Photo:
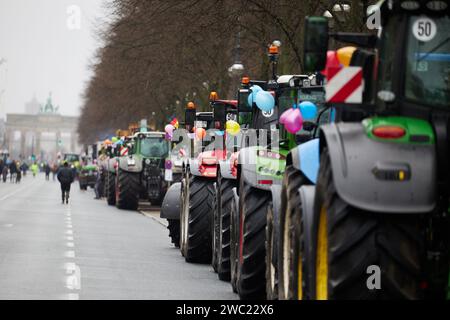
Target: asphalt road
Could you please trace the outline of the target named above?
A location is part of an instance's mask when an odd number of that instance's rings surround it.
[[[144,215],[137,212],[119,210],[107,205],[105,201],[93,200],[94,194],[92,190],[80,191],[77,183],[73,184],[69,206],[61,204],[59,186],[58,182],[46,181],[43,175],[34,178],[28,175],[20,184],[0,183],[0,299],[204,299],[237,299],[236,295],[232,293],[230,283],[220,282],[210,266],[189,264],[185,263],[178,250],[170,244],[167,229],[152,214]]]

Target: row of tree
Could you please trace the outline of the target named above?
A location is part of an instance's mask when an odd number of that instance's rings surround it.
[[[364,29],[363,8],[359,1],[296,0],[112,0],[106,8],[111,14],[112,22],[98,34],[105,45],[98,51],[92,64],[93,76],[85,90],[78,130],[81,143],[88,144],[111,135],[119,128],[126,128],[129,124],[145,117],[160,131],[171,117],[180,116],[187,101],[194,101],[200,110],[208,107],[207,99],[210,91],[217,91],[222,98],[234,98],[239,79],[229,74],[229,67],[236,62],[241,62],[245,68],[244,73],[252,78],[267,79],[269,70],[267,48],[275,39],[282,43],[279,67],[279,74],[296,74],[302,71],[302,51],[304,16],[328,14],[336,30],[360,30]]]

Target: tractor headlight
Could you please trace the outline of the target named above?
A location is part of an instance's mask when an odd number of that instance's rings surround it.
[[[145,164],[148,165],[152,162],[151,161],[150,159],[145,159]]]

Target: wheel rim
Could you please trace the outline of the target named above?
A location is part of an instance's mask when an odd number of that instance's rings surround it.
[[[318,239],[317,246],[316,269],[316,296],[317,300],[328,300],[328,250],[327,227],[327,213],[326,208],[322,205],[320,212],[319,220]]]
[[[299,253],[297,256],[297,298],[298,300],[302,300],[303,298],[303,291],[302,266],[302,260],[299,251]]]
[[[186,177],[185,186],[184,191],[185,189],[185,191],[183,195],[183,244],[186,245],[188,240],[187,232],[188,234],[188,226],[189,206],[189,198],[187,197],[188,191],[188,181]]]
[[[289,274],[291,262],[290,259],[290,234],[289,236],[290,230],[290,206],[288,203],[285,218],[284,224],[283,239],[283,285],[284,295],[287,300],[289,293]]]
[[[275,281],[276,283],[275,276],[275,269],[273,263],[273,257],[272,252],[274,245],[274,237],[273,230],[271,230],[270,235],[270,240],[269,238],[270,244],[270,249],[268,253],[267,253],[269,257],[269,263],[270,281],[270,285],[273,293],[275,290]]]

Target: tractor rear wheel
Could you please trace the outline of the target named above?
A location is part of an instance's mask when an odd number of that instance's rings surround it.
[[[115,192],[116,188],[115,183],[115,176],[113,173],[109,172],[107,172],[106,179],[106,196],[108,205],[115,205],[116,203],[116,197]]]
[[[331,165],[331,161],[327,148],[322,153],[314,206],[315,214],[318,220],[316,259],[316,299],[418,299],[422,296],[420,288],[423,252],[423,240],[421,230],[421,223],[422,215],[400,214],[389,214],[370,212],[353,207],[348,204],[338,195],[334,184]]]
[[[117,184],[116,205],[119,209],[132,210],[137,210],[138,208],[140,189],[140,173],[135,173],[129,172],[118,169]]]
[[[302,277],[303,273],[303,267],[301,259],[303,247],[301,242],[302,224],[301,216],[302,212],[299,190],[302,185],[310,185],[309,180],[297,169],[289,164],[286,168],[282,188],[282,201],[280,213],[280,231],[278,260],[279,282],[279,298],[284,300],[301,299],[305,296],[303,293],[303,281]]]
[[[252,187],[241,177],[240,200],[239,208],[240,212],[239,252],[238,261],[238,276],[237,283],[238,293],[241,299],[266,299],[265,266],[265,241],[266,215],[267,207],[271,200],[271,192]]]
[[[214,197],[214,180],[196,176],[191,179],[189,186],[189,192],[187,195],[189,203],[189,208],[187,220],[188,224],[187,225],[185,257],[186,262],[197,263],[211,263],[212,253],[211,242],[212,240],[211,227],[213,211]]]
[[[220,182],[218,191],[220,194],[218,206],[220,208],[218,217],[219,221],[219,229],[217,263],[218,276],[220,280],[226,281],[230,281],[231,277],[230,264],[230,219],[231,205],[233,198],[233,194],[232,190],[236,185],[236,180],[225,179],[218,177],[220,178]]]

